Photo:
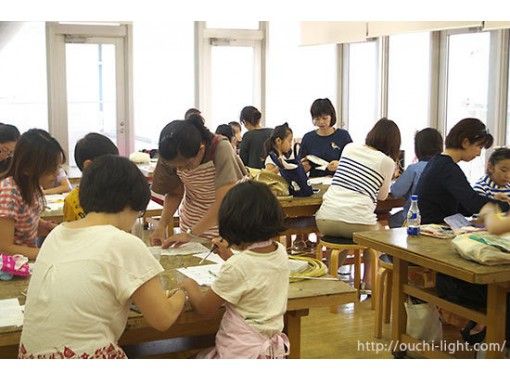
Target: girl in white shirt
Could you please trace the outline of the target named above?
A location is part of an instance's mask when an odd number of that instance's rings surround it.
[[[282,333],[284,323],[283,319],[287,304],[289,279],[288,257],[284,246],[272,240],[284,230],[283,222],[284,214],[278,201],[265,184],[249,181],[237,185],[228,192],[222,202],[219,212],[219,232],[221,237],[213,240],[220,256],[226,260],[215,281],[207,292],[202,292],[194,280],[186,278],[181,285],[188,293],[192,305],[199,314],[215,314],[224,303],[226,310],[216,337],[216,346],[200,354],[201,358],[284,358],[288,353],[289,343],[286,335]],[[232,246],[241,251],[233,256],[228,246]]]
[[[91,165],[84,170],[80,185],[80,203],[87,215],[83,219],[59,225],[49,234],[38,255],[28,289],[18,358],[126,358],[125,353],[117,343],[126,326],[130,302],[136,303],[149,325],[161,331],[168,329],[178,317],[184,305],[185,297],[183,291],[177,291],[169,299],[161,286],[159,275],[164,270],[142,241],[129,233],[137,217],[145,210],[150,198],[149,184],[134,163],[123,157],[107,155],[95,159]]]
[[[353,143],[346,145],[342,153],[338,167],[332,180],[332,184],[324,195],[322,204],[316,215],[318,229],[324,235],[348,238],[352,238],[353,232],[380,229],[375,212],[377,200],[383,200],[387,198],[400,148],[401,138],[398,126],[391,120],[384,118],[379,120],[368,134],[364,146]],[[365,252],[364,259],[365,268],[364,273],[367,290],[371,287],[368,274],[370,261],[368,256]]]

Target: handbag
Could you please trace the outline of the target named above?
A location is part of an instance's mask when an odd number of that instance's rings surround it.
[[[410,297],[405,304],[405,308],[407,315],[407,320],[406,333],[413,338],[429,342],[438,341],[442,339],[442,322],[441,324],[439,313],[437,309],[434,305],[427,303],[420,303],[416,304],[412,302]]]
[[[313,195],[313,189],[310,184],[308,177],[301,163],[295,159],[285,159],[285,164],[278,158],[274,152],[270,152],[269,155],[274,163],[279,169],[280,175],[285,179],[288,184],[288,188],[289,194],[298,197],[305,197]]]
[[[510,252],[507,252],[507,244],[510,244],[510,234],[506,234],[499,236],[492,235],[488,233],[479,233],[459,235],[452,240],[452,243],[459,255],[464,258],[485,265],[493,265],[510,264]]]
[[[252,180],[266,184],[276,197],[289,197],[289,187],[287,181],[279,175],[270,172],[264,169],[258,169],[248,168],[249,174]]]

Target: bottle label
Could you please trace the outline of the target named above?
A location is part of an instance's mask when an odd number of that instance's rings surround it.
[[[407,234],[411,236],[418,236],[420,233],[420,227],[414,226],[409,226],[407,229]]]

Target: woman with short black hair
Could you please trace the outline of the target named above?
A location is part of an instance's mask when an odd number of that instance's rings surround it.
[[[159,274],[163,272],[163,268],[140,239],[130,233],[135,221],[145,209],[150,199],[150,191],[147,181],[136,165],[123,156],[104,155],[95,159],[84,171],[80,186],[80,202],[87,215],[83,219],[61,224],[50,233],[41,249],[29,284],[18,357],[23,358],[126,358],[125,353],[117,343],[125,328],[131,302],[137,305],[150,326],[161,331],[168,329],[178,317],[184,305],[185,296],[182,290],[177,290],[170,298],[161,285]]]
[[[255,106],[245,106],[240,113],[240,122],[245,126],[248,131],[243,136],[240,145],[240,157],[244,164],[248,167],[260,169],[264,167],[263,147],[266,140],[270,137],[272,130],[271,128],[262,128],[260,122],[262,115],[260,111]]]
[[[188,120],[175,120],[168,124],[161,132],[159,142],[159,159],[154,174],[152,190],[157,193],[165,196],[164,206],[160,222],[151,239],[152,244],[166,247],[175,243],[184,243],[191,240],[192,236],[199,235],[210,238],[218,236],[218,211],[222,200],[228,190],[246,175],[246,169],[240,160],[235,154],[230,143],[225,137],[211,133],[204,125],[203,119],[196,115],[192,115]],[[173,220],[173,216],[180,204],[179,215],[181,233],[164,240],[165,227]]]

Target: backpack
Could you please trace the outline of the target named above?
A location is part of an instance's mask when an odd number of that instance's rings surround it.
[[[284,165],[278,158],[274,152],[270,152],[269,155],[274,164],[279,168],[280,175],[287,181],[290,195],[298,197],[305,197],[313,195],[313,190],[311,186],[307,175],[300,161],[296,159],[285,159],[286,165]]]

